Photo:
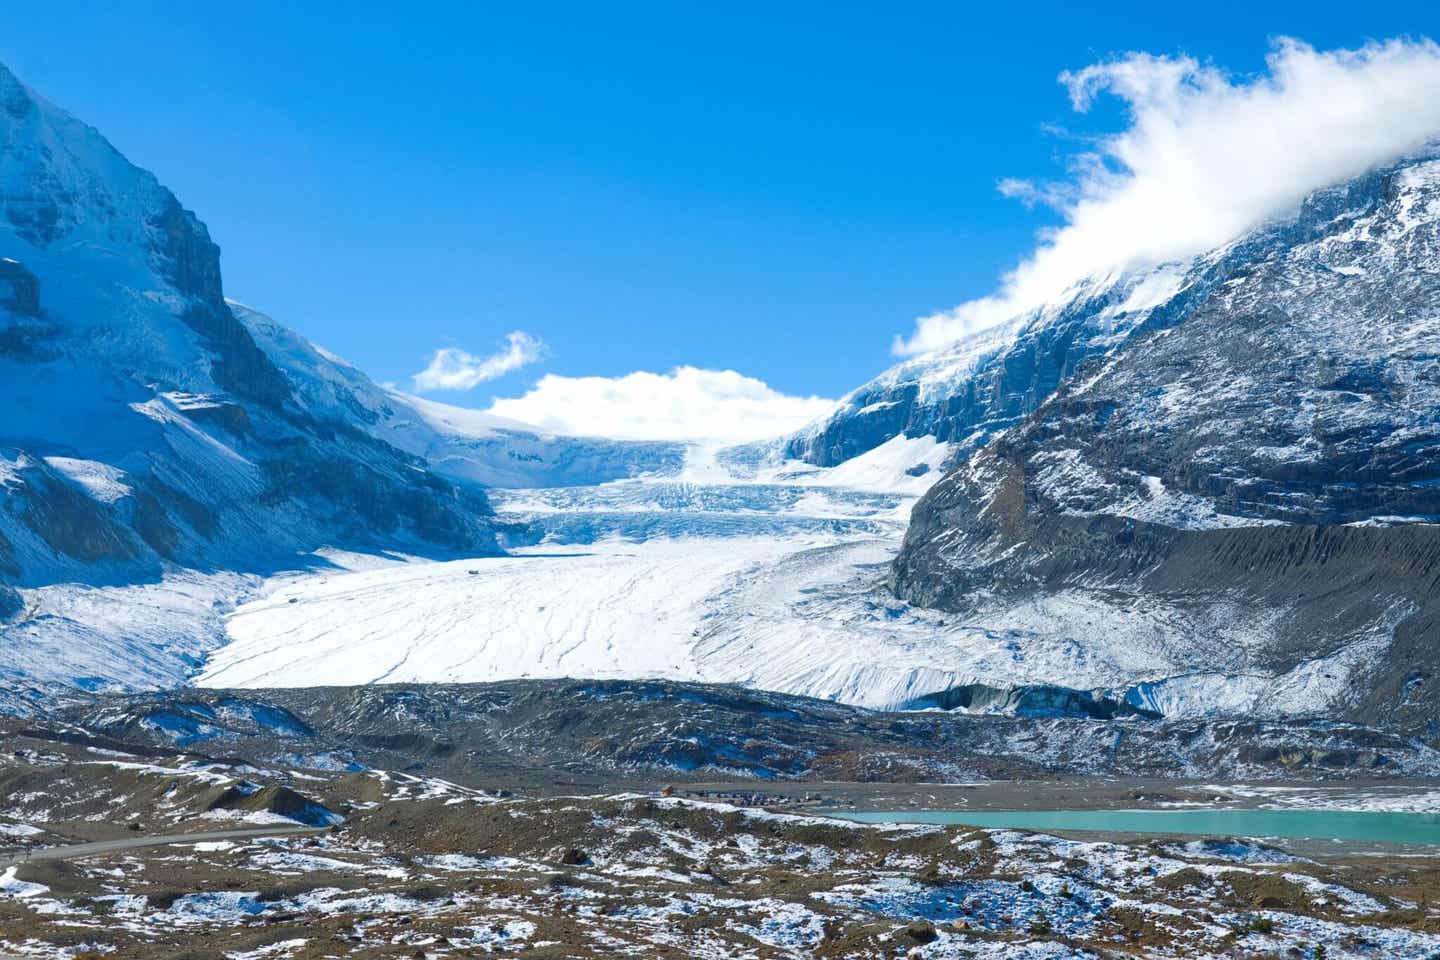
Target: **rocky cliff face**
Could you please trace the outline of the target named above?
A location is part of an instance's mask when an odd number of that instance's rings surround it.
[[[831,467],[865,453],[898,436],[914,439],[929,436],[951,446],[952,461],[965,458],[1000,431],[1037,409],[1056,388],[1092,358],[1102,356],[1137,330],[1166,322],[1212,285],[1223,280],[1236,263],[1224,258],[1196,265],[1167,265],[1151,271],[1096,279],[1079,286],[1064,301],[1021,316],[997,328],[980,331],[942,351],[903,362],[844,397],[833,413],[797,433],[784,443],[782,456]]]
[[[379,387],[360,371],[314,345],[284,325],[249,307],[231,302],[231,309],[266,355],[280,367],[294,388],[296,402],[317,418],[347,422],[394,447],[421,458],[434,471],[457,481],[503,488],[523,488],[590,485],[662,472],[676,472],[684,466],[687,444],[670,441],[634,441],[550,434],[536,427],[472,409],[455,407]]]
[[[1152,708],[1261,681],[1307,690],[1317,710],[1424,730],[1440,716],[1433,655],[1440,640],[1440,209],[1440,161],[1422,157],[1316,194],[1289,220],[1268,226],[1191,268],[1190,277],[1209,277],[1128,333],[1122,343],[1072,372],[1049,399],[938,483],[917,507],[892,579],[897,595],[914,603],[971,615],[1081,601],[1100,613],[1067,624],[1074,643],[1097,644],[1140,623],[1162,637],[1188,671],[1140,679],[1127,695]]]
[[[69,580],[98,583],[154,578],[169,566],[256,570],[321,546],[399,547],[417,552],[496,551],[484,494],[433,474],[416,458],[374,437],[335,410],[304,403],[305,387],[273,361],[223,298],[219,252],[204,225],[152,176],[127,162],[99,133],[45,101],[0,66],[0,407],[0,582],[23,587]]]
[[[1037,411],[1059,387],[1138,337],[1190,319],[1217,291],[1261,268],[1283,252],[1311,244],[1350,212],[1347,204],[1366,204],[1385,179],[1378,173],[1314,195],[1301,215],[1265,227],[1235,243],[1194,260],[1092,278],[1077,284],[1066,296],[1000,326],[978,332],[944,350],[902,362],[845,396],[833,413],[783,441],[780,455],[830,467],[862,454],[895,437],[931,436],[950,445],[951,464],[967,458],[992,438]]]

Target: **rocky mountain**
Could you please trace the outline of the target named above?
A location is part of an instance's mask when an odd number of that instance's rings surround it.
[[[98,132],[44,100],[0,67],[0,409],[0,620],[22,623],[4,634],[4,648],[24,651],[46,627],[19,589],[68,582],[96,585],[159,582],[170,570],[263,571],[289,565],[321,546],[448,555],[498,553],[489,504],[481,491],[431,471],[419,458],[367,432],[338,392],[323,404],[294,368],[283,369],[223,297],[219,252],[203,224],[151,175],[128,162]],[[376,389],[357,372],[349,398]],[[124,655],[174,660],[173,654],[131,649]],[[45,653],[66,656],[62,645]]]
[[[1296,213],[1184,268],[1179,290],[1126,332],[1120,345],[1076,359],[1095,322],[1058,320],[1019,336],[1053,344],[1035,369],[1068,371],[1053,394],[949,473],[918,503],[891,578],[898,598],[968,618],[1063,619],[1062,634],[1083,651],[1141,634],[1164,649],[1168,675],[1132,685],[1127,695],[1135,704],[1169,713],[1195,697],[1244,709],[1260,691],[1306,697],[1317,711],[1412,729],[1430,729],[1440,716],[1433,657],[1440,637],[1440,218],[1440,161],[1428,154],[1313,194]],[[981,377],[991,385],[1004,377],[993,364]]]
[[[0,528],[0,566],[14,582],[29,583],[60,572],[90,578],[99,565],[130,579],[173,563],[257,562],[324,544],[411,544],[417,549],[494,552],[484,495],[443,480],[393,446],[377,442],[293,380],[261,347],[223,298],[218,250],[202,223],[150,174],[131,165],[95,131],[37,96],[0,69],[0,275],[8,286],[0,334],[4,415],[1,470],[7,493]]]
[[[951,465],[984,446],[990,439],[1034,413],[1061,386],[1090,364],[1100,362],[1135,339],[1180,322],[1200,309],[1217,289],[1246,275],[1284,249],[1314,241],[1314,231],[1345,214],[1344,203],[1376,187],[1378,172],[1312,197],[1304,215],[1284,218],[1216,251],[1187,262],[1175,262],[1088,278],[1078,283],[1062,297],[996,327],[980,330],[946,348],[899,363],[845,396],[833,412],[782,441],[771,454],[828,467],[842,463],[897,437],[930,437],[950,445]]]
[[[995,327],[978,331],[948,347],[900,363],[843,397],[834,411],[780,443],[778,455],[822,466],[834,466],[866,453],[897,437],[928,438],[950,445],[951,462],[968,456],[996,434],[1035,410],[1063,382],[1088,360],[1109,353],[1136,331],[1152,324],[1160,324],[1224,276],[1224,263],[1209,271],[1193,271],[1172,263],[1156,269],[1096,278],[1080,283],[1066,297]]]
[[[232,301],[229,307],[267,357],[286,374],[299,400],[311,411],[327,419],[344,422],[422,460],[435,472],[461,482],[496,488],[564,487],[596,484],[657,473],[678,471],[684,464],[687,444],[673,441],[637,441],[552,434],[534,426],[472,409],[456,407],[380,387],[361,371],[259,311]]]

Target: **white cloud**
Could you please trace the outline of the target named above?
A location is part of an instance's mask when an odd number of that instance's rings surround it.
[[[545,376],[523,397],[495,399],[489,413],[533,424],[558,433],[603,436],[630,439],[716,440],[739,442],[781,435],[794,430],[833,408],[834,402],[817,397],[795,397],[778,392],[760,380],[729,370],[709,370],[683,365],[668,374],[636,372],[617,378]]]
[[[547,351],[542,341],[522,331],[514,331],[507,335],[501,350],[482,358],[456,348],[442,348],[435,351],[428,366],[412,378],[415,391],[448,390],[466,390],[542,359]]]
[[[1061,75],[1075,109],[1084,113],[1100,94],[1110,93],[1128,105],[1129,126],[1073,158],[1071,179],[1061,184],[1037,184],[1008,178],[998,185],[1001,192],[1028,204],[1047,203],[1062,215],[1064,225],[1041,234],[1036,249],[1002,279],[995,293],[919,320],[910,338],[895,338],[894,351],[902,355],[926,352],[1055,299],[1081,279],[1187,257],[1221,246],[1268,218],[1282,214],[1313,190],[1345,180],[1415,150],[1440,133],[1440,47],[1430,40],[1373,42],[1355,50],[1318,51],[1296,40],[1282,39],[1273,46],[1263,75],[1238,79],[1188,57],[1158,57],[1138,52]]]

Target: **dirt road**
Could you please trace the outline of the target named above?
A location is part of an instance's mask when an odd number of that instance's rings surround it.
[[[292,826],[275,826],[163,835],[131,837],[67,845],[34,848],[30,850],[0,854],[0,869],[32,861],[73,859],[133,849],[182,843],[227,840],[324,832],[327,828]]]

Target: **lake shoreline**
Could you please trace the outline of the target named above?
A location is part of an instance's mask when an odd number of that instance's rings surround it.
[[[828,782],[812,781],[781,782],[729,781],[676,784],[677,794],[698,798],[732,799],[752,795],[763,805],[768,798],[781,803],[800,802],[818,812],[839,808],[850,812],[965,809],[980,811],[1075,810],[1129,810],[1311,808],[1342,810],[1429,813],[1440,812],[1440,779],[1400,779],[1291,781],[1088,777],[1066,777],[1049,780],[1024,780],[959,783]]]
[[[698,799],[734,800],[754,796],[756,804],[795,813],[798,807],[816,815],[843,818],[858,814],[893,813],[898,820],[908,814],[949,811],[989,814],[1015,812],[1025,815],[1052,811],[1134,811],[1157,812],[1214,811],[1315,811],[1435,814],[1440,811],[1440,779],[1386,779],[1318,781],[1227,781],[1211,779],[1184,780],[1152,778],[1070,777],[1051,780],[1003,781],[961,784],[892,783],[759,783],[745,781],[687,784],[676,793]],[[1123,830],[1022,826],[1017,828],[1078,840],[1131,842],[1162,839],[1189,842],[1205,837],[1243,836],[1305,858],[1434,857],[1440,845],[1410,844],[1362,839],[1331,839],[1255,835],[1224,829],[1199,834],[1160,829]]]

